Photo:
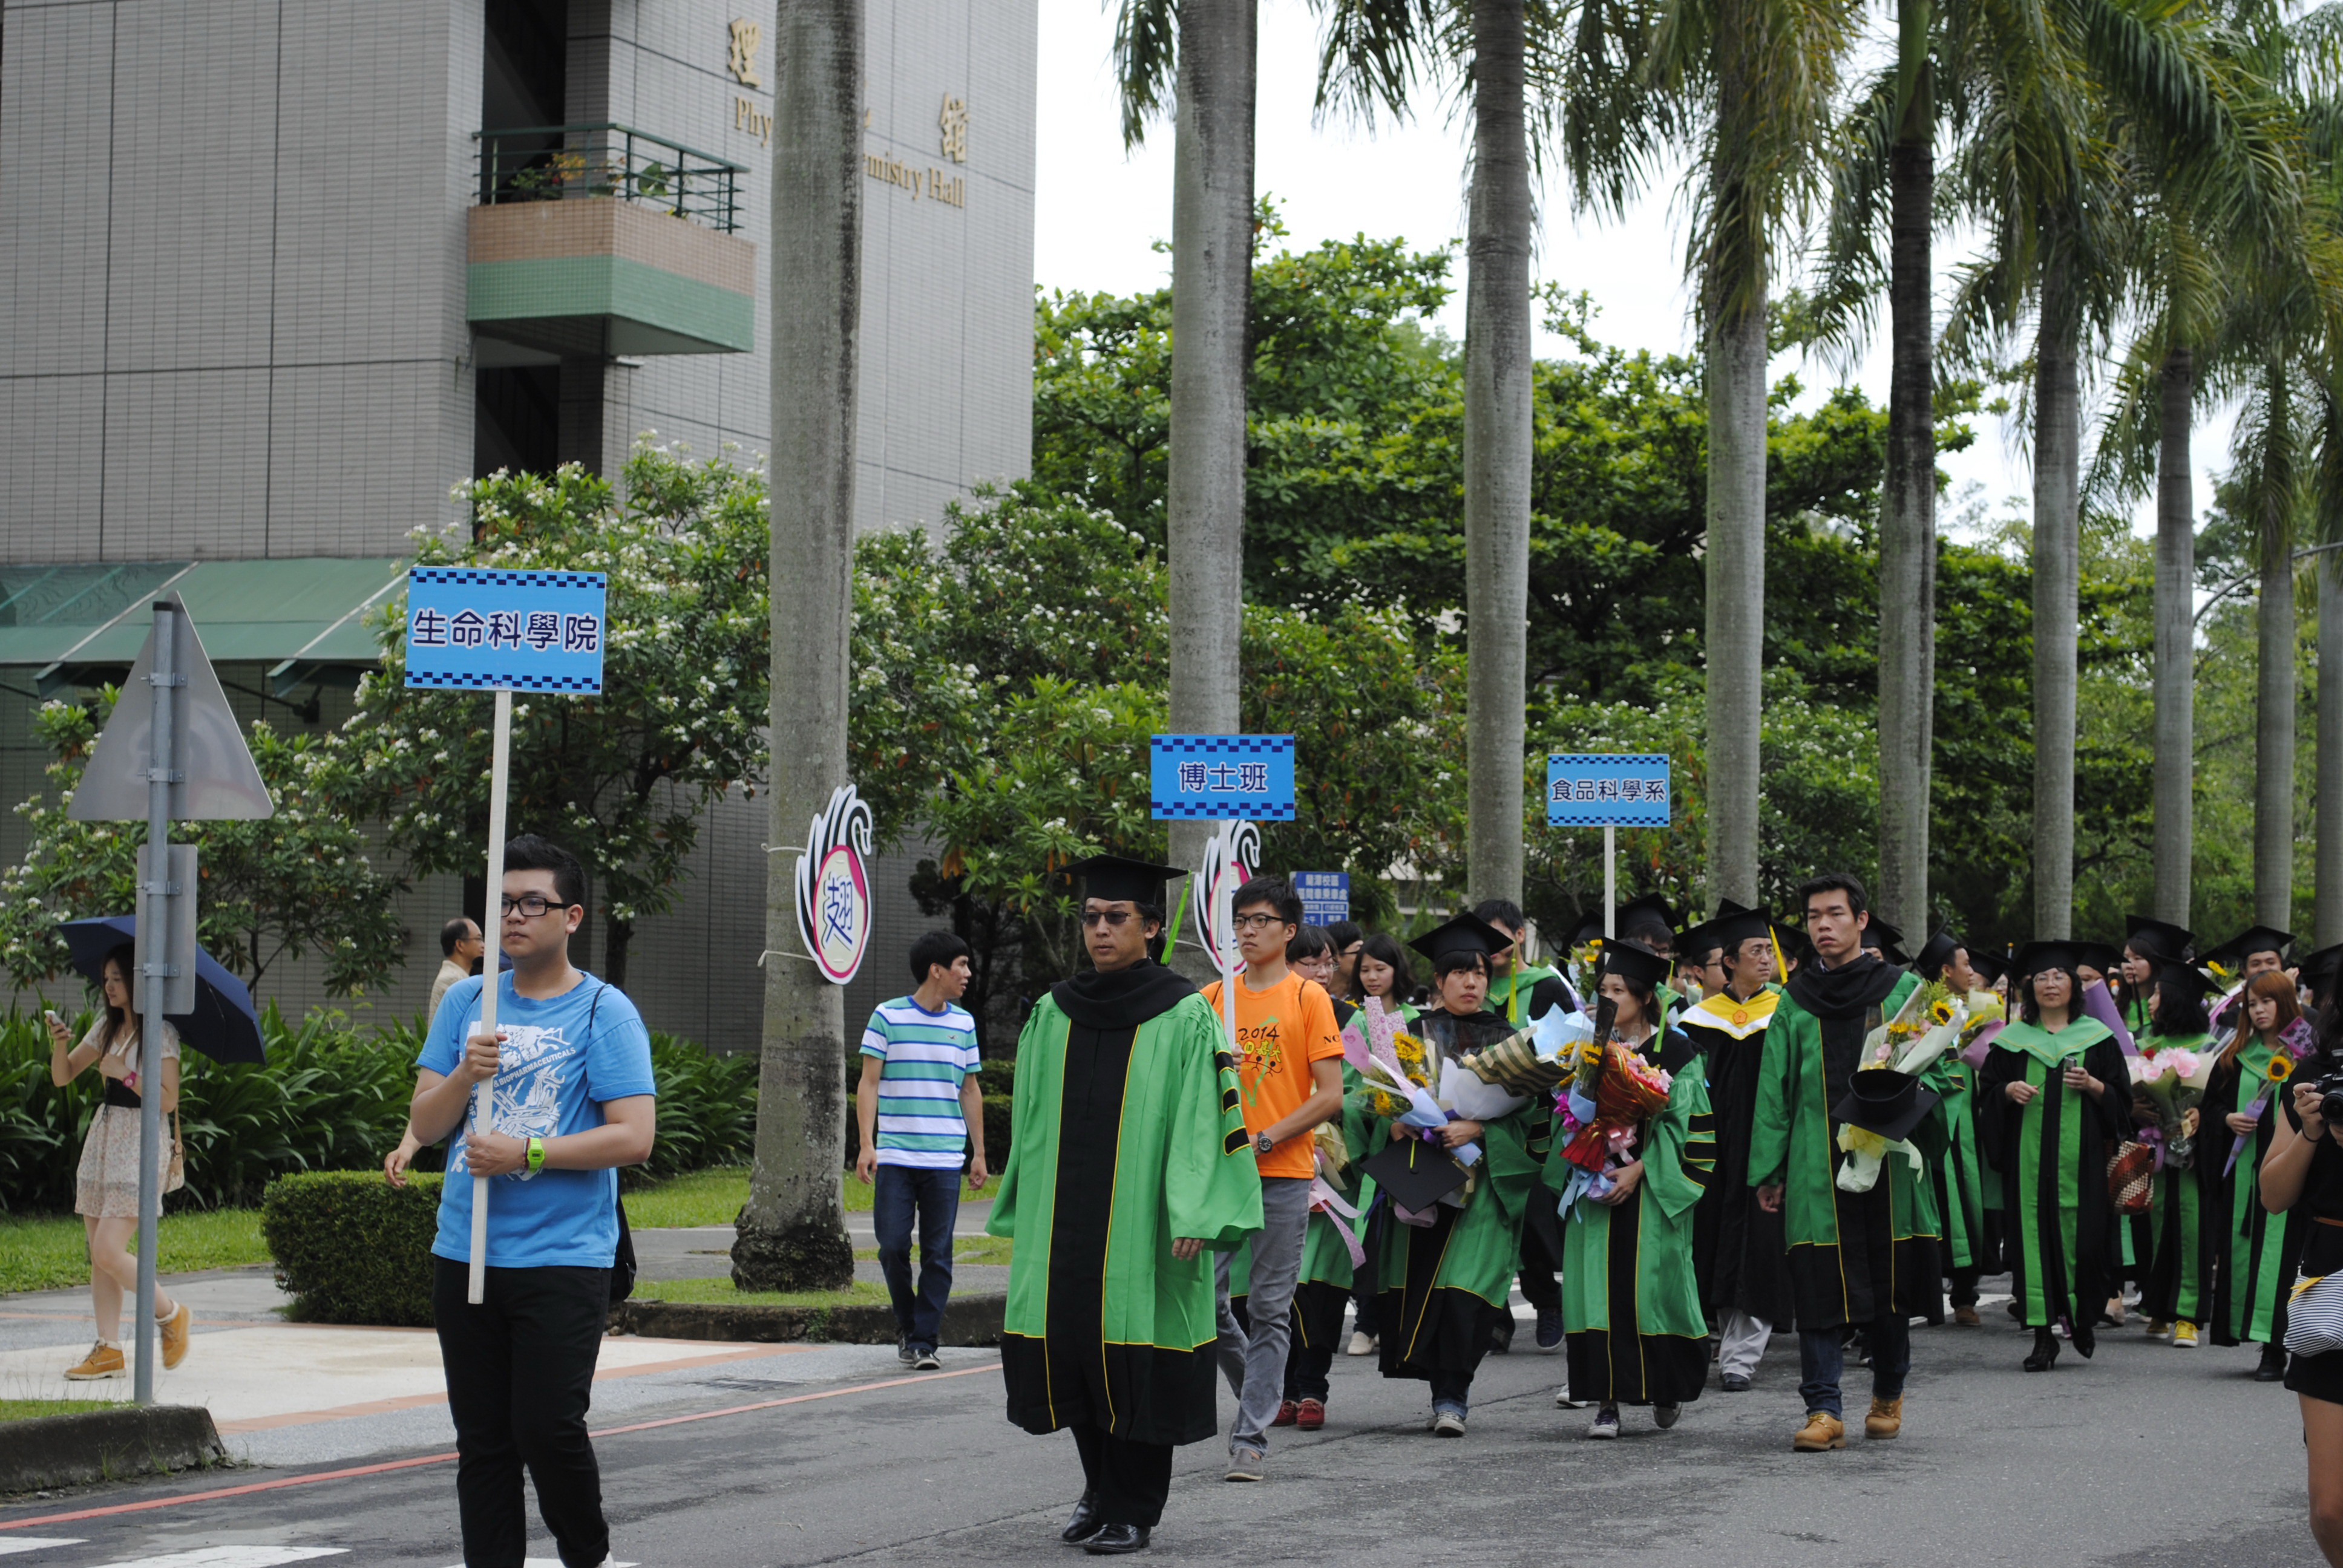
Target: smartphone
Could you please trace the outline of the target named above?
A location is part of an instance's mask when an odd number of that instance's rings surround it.
[[[64,1027],[64,1020],[54,1009],[44,1009],[44,1017],[49,1022],[59,1027]]]

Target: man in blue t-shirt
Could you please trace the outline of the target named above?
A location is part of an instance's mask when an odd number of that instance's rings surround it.
[[[657,1109],[647,1030],[625,994],[569,964],[567,942],[585,917],[583,869],[568,852],[529,834],[507,844],[499,937],[513,968],[499,976],[495,1031],[480,1028],[482,977],[460,980],[443,998],[420,1056],[409,1128],[426,1144],[462,1130],[450,1149],[438,1217],[432,1302],[460,1458],[458,1479],[465,1560],[469,1568],[520,1568],[525,1554],[524,1462],[566,1568],[596,1568],[611,1557],[597,1467],[586,1424],[618,1234],[617,1167],[645,1161],[653,1147]],[[486,1285],[481,1304],[468,1302],[474,1177],[489,1179]],[[490,1082],[488,1120],[477,1130],[468,1121],[475,1084]]]
[[[961,1163],[968,1157],[970,1191],[980,1190],[987,1177],[978,1051],[972,1017],[956,1004],[970,980],[969,946],[950,931],[930,931],[914,942],[909,957],[916,990],[874,1009],[862,1040],[862,1074],[856,1096],[860,1146],[855,1173],[866,1183],[874,1183],[873,1222],[881,1270],[888,1284],[899,1328],[899,1358],[917,1370],[935,1370],[941,1320],[952,1277],[952,1242]],[[916,1216],[921,1266],[915,1294],[909,1261]]]

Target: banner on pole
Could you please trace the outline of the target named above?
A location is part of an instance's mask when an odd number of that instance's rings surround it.
[[[1347,872],[1296,872],[1292,878],[1295,891],[1302,904],[1305,922],[1323,926],[1350,920],[1350,879]]]
[[[866,953],[871,937],[873,903],[865,861],[871,850],[873,816],[850,783],[835,790],[822,815],[810,820],[807,843],[795,871],[796,909],[800,936],[807,952],[825,979],[841,986],[852,980]]]
[[[407,685],[437,689],[539,690],[591,696],[601,692],[607,626],[605,574],[593,572],[509,570],[463,567],[417,567],[408,573]]]
[[[1667,827],[1671,820],[1672,794],[1668,757],[1664,754],[1549,754],[1546,789],[1548,826],[1593,827]]]
[[[1151,809],[1154,819],[1192,819],[1292,820],[1297,813],[1292,735],[1157,735],[1151,737]]]

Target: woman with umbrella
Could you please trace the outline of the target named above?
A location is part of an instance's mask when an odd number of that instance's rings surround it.
[[[104,1097],[88,1127],[77,1173],[75,1211],[84,1217],[92,1264],[92,1294],[99,1337],[88,1356],[64,1374],[71,1382],[125,1377],[126,1362],[118,1340],[124,1294],[136,1292],[138,1265],[126,1245],[138,1224],[141,1086],[137,1070],[144,1020],[131,1007],[132,946],[126,943],[107,953],[101,969],[102,1014],[77,1045],[56,1013],[45,1015],[52,1038],[52,1082],[62,1087],[96,1064],[104,1083]],[[157,1282],[153,1303],[166,1369],[177,1367],[188,1350],[192,1313],[186,1302],[174,1302]],[[166,1117],[177,1109],[180,1068],[178,1031],[165,1021],[159,1107]],[[157,1160],[158,1178],[167,1162]]]

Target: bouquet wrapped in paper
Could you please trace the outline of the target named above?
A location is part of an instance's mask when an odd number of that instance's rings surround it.
[[[1437,1060],[1437,1054],[1422,1038],[1395,1030],[1388,1045],[1388,1056],[1372,1048],[1365,1074],[1372,1092],[1370,1103],[1375,1113],[1393,1121],[1394,1135],[1422,1136],[1437,1131],[1458,1117],[1436,1099],[1431,1090],[1447,1064]],[[1477,1162],[1482,1151],[1477,1143],[1465,1143],[1450,1151],[1460,1164],[1468,1168]]]
[[[1973,1069],[1981,1068],[1987,1050],[2006,1023],[2006,1005],[1996,992],[1987,990],[1969,991],[1966,999],[1967,1015],[1960,1031],[1957,1047],[1961,1059]]]
[[[1966,1013],[1965,1000],[1956,998],[1943,981],[1926,981],[1915,987],[1895,1016],[1867,1035],[1856,1068],[1888,1068],[1915,1073],[1953,1044]]]
[[[1562,1105],[1564,1131],[1571,1136],[1561,1151],[1564,1159],[1585,1171],[1599,1173],[1611,1160],[1633,1146],[1640,1123],[1667,1106],[1673,1077],[1614,1040],[1578,1074]]]
[[[2275,1095],[2292,1076],[2296,1068],[2316,1051],[2314,1030],[2309,1019],[2298,1016],[2280,1032],[2278,1046],[2264,1071],[2266,1085],[2262,1092],[2243,1111],[2258,1122]],[[2231,1173],[2253,1132],[2234,1134],[2232,1147],[2224,1168],[2224,1177]]]
[[[2193,1156],[2203,1097],[2217,1054],[2168,1046],[2129,1059],[2133,1088],[2151,1103],[2158,1119],[2156,1127],[2142,1129],[2141,1140],[2157,1145],[2159,1163],[2187,1163]]]

